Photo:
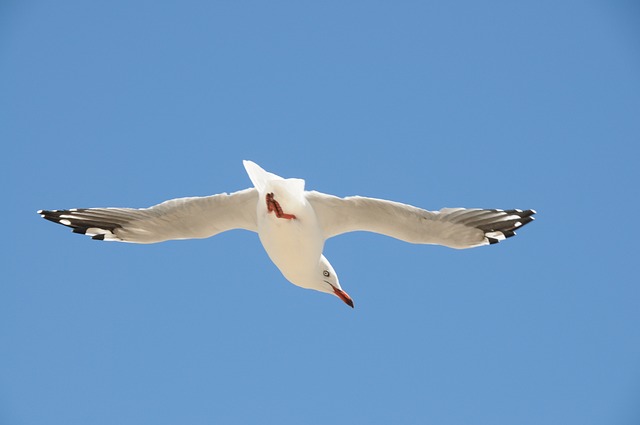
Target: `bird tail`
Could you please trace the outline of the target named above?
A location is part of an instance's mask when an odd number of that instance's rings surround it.
[[[259,193],[263,193],[274,190],[272,188],[287,188],[293,191],[304,191],[304,180],[300,179],[285,179],[272,173],[268,172],[252,161],[244,160],[243,164],[250,179]]]

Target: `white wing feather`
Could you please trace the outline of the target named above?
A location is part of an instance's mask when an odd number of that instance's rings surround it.
[[[367,231],[382,234],[411,243],[422,244],[435,244],[461,249],[495,243],[515,234],[515,229],[533,221],[534,210],[514,210],[447,208],[435,212],[396,202],[358,196],[342,198],[313,191],[306,194],[307,199],[313,207],[323,228],[325,239],[347,232],[358,231]]]
[[[138,243],[152,243],[177,239],[206,238],[231,229],[244,229],[257,232],[256,215],[256,207],[258,198],[256,189],[250,188],[230,194],[225,193],[204,197],[193,197],[173,199],[151,207],[142,209],[122,208],[98,208],[42,211],[37,211],[43,218],[72,228],[75,233],[86,234],[96,239]]]

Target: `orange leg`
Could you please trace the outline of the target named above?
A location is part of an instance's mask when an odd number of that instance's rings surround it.
[[[266,196],[266,200],[267,208],[268,212],[275,212],[276,217],[286,219],[295,219],[296,215],[284,213],[281,207],[278,202],[274,198],[274,194],[269,192]]]

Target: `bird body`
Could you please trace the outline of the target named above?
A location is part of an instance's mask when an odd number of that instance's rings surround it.
[[[272,261],[292,284],[306,288],[310,288],[314,280],[311,275],[315,272],[322,254],[324,243],[324,239],[314,209],[305,197],[304,180],[298,179],[284,179],[276,175],[267,172],[251,161],[244,161],[245,168],[258,193],[258,198],[256,214],[257,222],[257,231],[262,245]],[[273,211],[269,211],[266,199],[268,195],[286,209],[286,213],[295,217],[291,219],[281,219]]]
[[[148,208],[98,208],[37,211],[43,218],[72,228],[74,232],[89,235],[94,239],[138,243],[152,243],[175,239],[206,238],[231,229],[242,229],[257,232],[264,249],[286,279],[298,286],[336,295],[349,306],[353,307],[353,301],[341,287],[334,269],[323,254],[324,240],[337,235],[353,231],[368,231],[382,234],[411,243],[422,244],[436,244],[461,249],[496,243],[515,235],[515,230],[532,221],[535,210],[516,210],[445,208],[438,211],[430,211],[393,201],[356,196],[343,198],[314,191],[306,191],[304,179],[284,178],[266,171],[252,161],[244,161],[245,168],[254,187],[229,194],[224,193],[210,196],[173,199]]]

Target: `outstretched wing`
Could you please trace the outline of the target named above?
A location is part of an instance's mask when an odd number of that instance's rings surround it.
[[[57,210],[43,210],[37,211],[43,218],[72,228],[74,232],[88,235],[95,239],[139,243],[152,243],[176,239],[206,238],[231,229],[244,229],[257,232],[256,216],[257,192],[253,187],[230,194],[225,193],[204,197],[193,197],[173,199],[151,207],[142,209],[122,208],[100,208]]]
[[[436,211],[429,211],[409,205],[391,201],[357,196],[342,198],[313,191],[305,194],[314,209],[322,226],[325,238],[352,231],[368,231],[382,234],[411,243],[422,244],[436,244],[461,249],[496,243],[507,238],[515,235],[515,230],[534,220],[535,210],[514,210],[447,208]]]

